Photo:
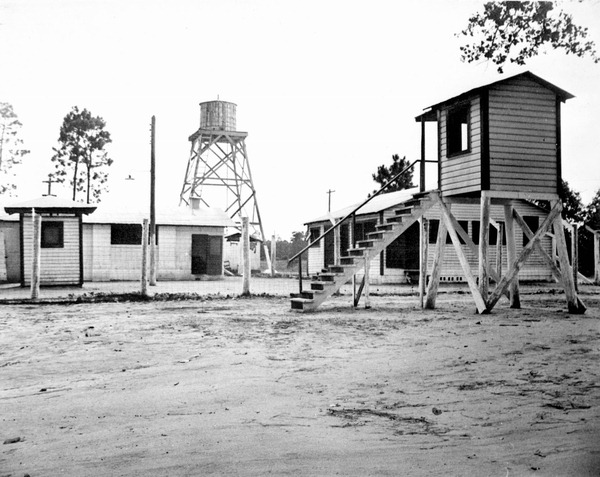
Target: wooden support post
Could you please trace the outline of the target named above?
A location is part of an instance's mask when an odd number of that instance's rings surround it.
[[[481,194],[480,226],[479,247],[479,289],[484,300],[487,300],[489,287],[488,266],[489,226],[490,228],[490,198],[486,191],[482,191]]]
[[[156,250],[156,233],[155,192],[156,188],[155,155],[155,116],[152,116],[151,123],[151,156],[150,179],[150,221],[149,225],[150,249],[150,275],[149,282],[150,286],[155,286],[157,272],[156,267],[157,263]]]
[[[462,249],[462,246],[452,220],[451,215],[445,204],[442,200],[438,200],[442,214],[442,218],[445,222],[448,233],[452,240],[457,255],[476,305],[477,311],[482,314],[488,312],[486,303],[481,294],[469,265],[469,263]]]
[[[40,288],[41,257],[41,231],[42,217],[33,210],[32,216],[33,228],[32,268],[30,281],[31,295],[31,300],[36,300],[39,298]]]
[[[600,285],[600,234],[594,232],[593,236],[594,244],[594,282],[596,285]]]
[[[571,261],[572,269],[575,291],[578,291],[578,268],[579,263],[578,252],[578,225],[574,223],[572,227],[571,240]]]
[[[271,263],[270,274],[273,278],[276,274],[276,270],[275,268],[276,260],[276,250],[277,246],[276,241],[276,237],[277,236],[273,235],[271,241]]]
[[[364,287],[365,305],[365,309],[371,309],[370,298],[370,266],[371,262],[370,258],[370,254],[368,252],[365,254],[364,277]]]
[[[141,272],[141,296],[148,296],[148,289],[147,291],[148,283],[148,249],[149,227],[149,223],[148,219],[143,219],[142,240]]]
[[[561,272],[556,263],[546,251],[545,251],[540,242],[536,242],[536,248],[542,259],[546,262],[550,269],[554,277],[558,282],[562,284],[562,279]],[[524,234],[531,240],[535,234],[531,230],[524,220],[518,213],[515,209],[513,213],[515,219],[519,225],[522,229]],[[580,308],[585,309],[585,306],[577,296],[578,306]],[[553,239],[554,242],[554,236]]]
[[[497,232],[496,253],[496,272],[497,276],[501,278],[502,274],[503,263],[503,247],[504,227],[504,223],[500,222]],[[496,280],[496,284],[499,282]]]
[[[509,286],[512,281],[517,277],[520,270],[541,239],[551,227],[556,217],[560,217],[560,213],[561,207],[560,203],[556,203],[533,237],[523,249],[521,253],[511,265],[503,278],[490,296],[487,302],[487,307],[489,312],[494,307],[500,297]]]
[[[341,241],[341,226],[339,226],[333,231],[334,237],[334,265],[339,265],[340,263]]]
[[[567,247],[562,219],[559,212],[553,223],[554,231],[554,235],[556,239],[558,258],[561,272],[562,282],[566,297],[569,313],[578,314],[584,313],[585,309],[580,306],[578,301],[574,283],[572,269],[569,263]]]
[[[249,224],[249,217],[242,217],[242,242],[243,264],[243,279],[242,296],[250,296],[250,277],[251,273],[250,254],[250,247]]]
[[[507,243],[507,264],[508,270],[512,268],[516,260],[516,243],[513,216],[513,207],[510,205],[505,205],[504,209]],[[509,285],[510,308],[521,309],[518,277],[518,273]]]
[[[419,290],[420,304],[421,308],[424,308],[424,303],[426,290],[426,286],[428,249],[428,240],[429,222],[424,216],[419,220],[420,224],[420,245],[419,252],[420,256],[419,277]]]
[[[438,290],[440,277],[444,255],[444,251],[447,234],[447,228],[444,220],[440,220],[438,229],[438,233],[436,243],[436,247],[434,255],[431,275],[427,290],[425,306],[426,309],[434,309]]]

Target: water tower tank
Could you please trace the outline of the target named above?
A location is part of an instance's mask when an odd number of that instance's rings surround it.
[[[209,101],[200,103],[201,112],[200,117],[200,129],[213,130],[236,131],[236,104],[228,102],[217,100],[215,101]]]

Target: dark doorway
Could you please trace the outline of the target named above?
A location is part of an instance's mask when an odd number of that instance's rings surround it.
[[[324,266],[333,265],[335,262],[335,254],[334,235],[334,231],[325,236],[324,241]]]
[[[191,273],[195,275],[199,275],[203,274],[210,275],[222,275],[222,253],[223,241],[222,237],[202,234],[192,234]]]
[[[401,235],[386,248],[386,268],[395,268],[409,270],[419,270],[420,231],[419,225],[416,221]]]

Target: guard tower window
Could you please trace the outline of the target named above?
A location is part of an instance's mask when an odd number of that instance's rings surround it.
[[[41,233],[41,248],[64,248],[64,224],[61,220],[60,222],[42,222]]]
[[[449,110],[447,116],[448,156],[469,152],[470,150],[470,103],[465,103]]]

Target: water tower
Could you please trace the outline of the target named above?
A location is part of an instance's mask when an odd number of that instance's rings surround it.
[[[241,224],[241,217],[248,217],[250,226],[250,234],[265,244],[265,238],[249,163],[245,142],[248,133],[236,131],[236,104],[229,102],[217,100],[200,103],[200,128],[189,137],[191,144],[191,152],[180,197],[180,205],[184,203],[191,207],[212,206],[222,208],[237,223]],[[265,254],[268,261],[269,255],[265,248]]]

